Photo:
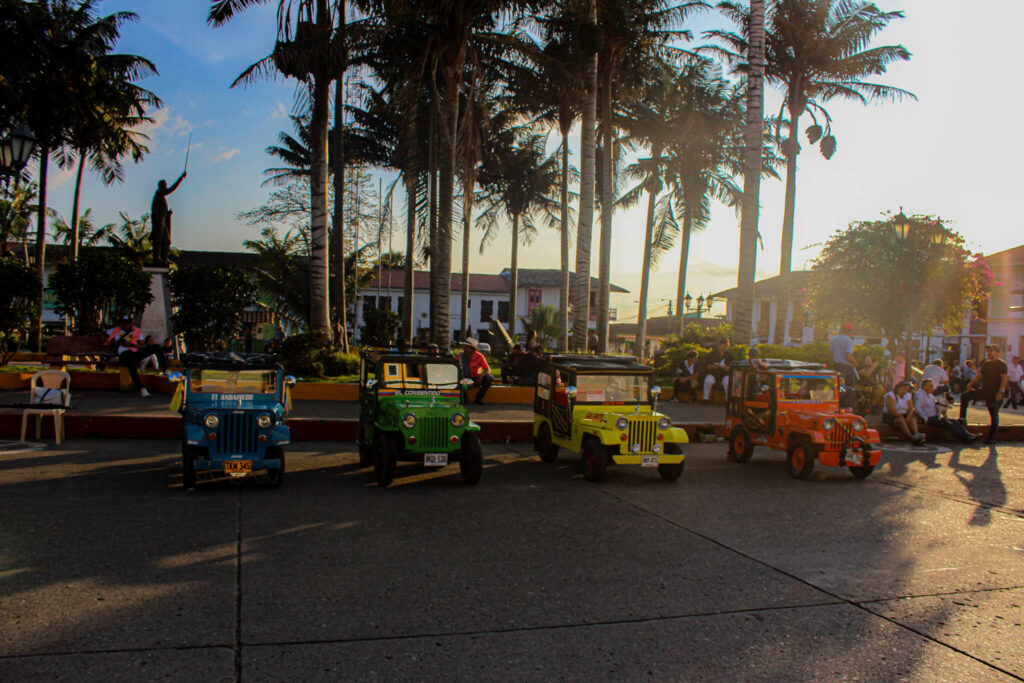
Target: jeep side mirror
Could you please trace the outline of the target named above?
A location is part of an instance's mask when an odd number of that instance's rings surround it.
[[[173,372],[168,375],[168,380],[174,383],[179,383],[184,381],[184,375],[179,372]]]
[[[378,380],[374,379],[368,379],[365,384],[366,388],[369,389],[373,389],[376,385]]]
[[[458,383],[464,388],[468,388],[473,386],[473,380],[472,380],[468,378],[464,378]]]
[[[660,396],[662,390],[660,386],[652,386],[650,389],[650,395],[652,399],[657,400]]]
[[[286,385],[291,386],[295,385],[297,380],[294,376],[290,375],[286,375],[284,378],[284,381]]]
[[[564,389],[566,394],[569,399],[575,400],[578,392],[576,386],[569,386]]]

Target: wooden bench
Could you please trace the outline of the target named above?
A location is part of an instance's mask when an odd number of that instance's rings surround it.
[[[73,336],[55,336],[49,339],[46,346],[46,361],[53,367],[61,367],[69,363],[77,363],[102,367],[114,365],[118,365],[118,359],[106,343],[106,337],[102,335],[77,335]]]

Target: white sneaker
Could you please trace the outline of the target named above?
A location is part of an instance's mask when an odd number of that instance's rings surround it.
[[[147,389],[143,387],[140,391],[140,395],[143,397],[148,397],[151,395],[150,394]]]

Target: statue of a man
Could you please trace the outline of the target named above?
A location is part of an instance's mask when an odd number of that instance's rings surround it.
[[[152,224],[151,237],[154,264],[158,266],[166,266],[168,262],[168,256],[171,240],[171,214],[165,197],[174,192],[188,173],[184,171],[169,189],[165,180],[160,180],[152,201],[151,210],[151,220]]]

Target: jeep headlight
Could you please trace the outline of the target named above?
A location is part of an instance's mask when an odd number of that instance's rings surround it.
[[[671,427],[671,423],[670,419],[666,417],[661,417],[658,422],[658,428],[661,430],[667,430]]]
[[[257,417],[257,424],[259,428],[265,429],[270,427],[272,423],[272,419],[270,414],[265,413],[261,414]]]
[[[416,424],[417,420],[415,415],[411,413],[407,413],[401,417],[401,421],[402,425],[407,429],[412,429]]]
[[[833,431],[836,427],[836,421],[832,418],[825,418],[822,423],[822,428],[826,431]]]
[[[456,427],[460,427],[464,425],[466,419],[464,414],[457,412],[452,415],[450,421],[452,426]]]
[[[866,427],[866,423],[860,419],[856,419],[858,420],[854,420],[851,426],[854,432],[859,432],[863,431]]]
[[[210,429],[214,429],[218,427],[219,423],[219,417],[215,414],[211,413],[206,415],[204,419],[204,423],[206,427]]]
[[[629,423],[626,417],[619,417],[616,421],[615,425],[620,431],[624,431],[628,429]]]

